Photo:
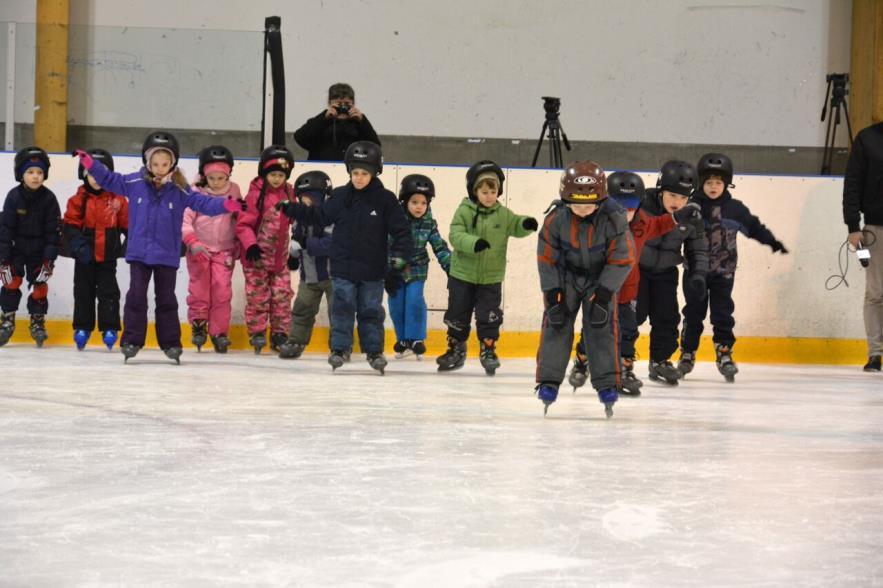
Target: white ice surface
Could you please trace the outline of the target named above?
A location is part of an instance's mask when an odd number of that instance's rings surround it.
[[[540,401],[532,396],[533,362],[507,359],[495,378],[485,377],[473,359],[462,372],[436,375],[434,361],[391,360],[385,378],[370,372],[361,355],[332,376],[323,356],[289,361],[239,352],[227,356],[186,352],[181,367],[172,366],[156,351],[145,351],[125,367],[119,353],[10,346],[0,349],[4,377],[0,400],[0,585],[5,586],[278,586],[883,586],[883,377],[854,368],[743,366],[736,385],[725,384],[711,364],[703,364],[677,389],[646,382],[642,398],[620,400],[610,422],[588,387],[573,395],[565,388],[544,420]]]

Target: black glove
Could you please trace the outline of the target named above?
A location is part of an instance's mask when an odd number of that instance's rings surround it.
[[[681,224],[692,219],[701,219],[701,208],[699,204],[694,202],[689,202],[682,208],[672,213],[673,216],[676,223]]]
[[[290,271],[297,271],[300,266],[300,258],[293,256],[289,256],[287,262],[287,266]]]
[[[92,264],[94,260],[94,256],[92,247],[87,243],[82,243],[74,252],[74,256],[77,262],[84,265],[88,265]]]
[[[707,294],[707,288],[706,279],[703,274],[693,273],[687,278],[688,287],[698,296],[699,300],[704,300]]]
[[[276,210],[283,212],[288,218],[296,220],[302,220],[303,212],[307,207],[306,205],[300,203],[284,200],[277,203],[275,206]]]
[[[774,240],[770,245],[774,253],[789,254],[789,250],[784,246],[784,244],[777,240]]]
[[[257,244],[253,244],[247,249],[246,254],[246,259],[251,262],[256,263],[261,259],[262,254],[260,248]]]
[[[612,292],[601,286],[596,289],[591,301],[592,301],[589,311],[590,324],[592,328],[603,328],[608,324],[609,318],[609,304],[612,298]]]
[[[384,282],[384,287],[389,297],[395,296],[401,284],[401,274],[396,271],[389,271],[386,276]]]
[[[474,252],[477,253],[486,250],[490,248],[490,243],[485,240],[480,238],[476,242],[474,248]]]
[[[567,310],[564,299],[564,294],[561,289],[557,288],[544,292],[547,309],[545,310],[549,325],[555,328],[559,328],[565,324],[567,314]]]
[[[535,231],[538,227],[538,221],[531,217],[529,217],[522,220],[522,228],[526,230]]]

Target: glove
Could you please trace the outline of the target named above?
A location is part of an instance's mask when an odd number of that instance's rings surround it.
[[[241,200],[229,198],[224,201],[224,208],[226,211],[231,213],[236,212],[245,211],[247,207],[247,204],[245,200]]]
[[[390,260],[390,265],[394,270],[398,271],[404,269],[407,264],[406,260],[398,257],[392,257]]]
[[[302,253],[303,248],[300,242],[294,239],[291,239],[289,247],[289,257],[300,257]]]
[[[6,263],[0,264],[0,282],[4,287],[11,285],[14,279],[14,275],[12,267],[7,261]]]
[[[300,266],[300,261],[299,257],[289,256],[287,262],[287,266],[290,271],[297,271]]]
[[[92,247],[86,243],[82,243],[74,252],[74,256],[77,262],[84,265],[89,265],[93,263],[94,259],[94,255]]]
[[[52,275],[53,271],[53,263],[47,260],[44,260],[37,275],[34,280],[35,283],[42,283],[47,282]]]
[[[609,320],[609,312],[608,307],[613,293],[600,285],[596,290],[591,300],[592,302],[589,311],[590,324],[592,328],[600,329],[606,326]]]
[[[252,244],[246,251],[246,260],[256,264],[261,258],[262,254],[260,248],[257,244]]]
[[[307,208],[307,206],[303,204],[286,200],[278,202],[275,206],[276,210],[280,211],[289,218],[296,220],[302,220],[298,218],[304,213],[301,212]]]
[[[479,238],[475,244],[474,248],[474,252],[477,253],[481,252],[490,248],[490,243],[486,240]]]
[[[533,231],[537,230],[538,226],[538,221],[531,217],[529,217],[522,220],[522,228],[526,230]]]
[[[203,244],[199,242],[195,242],[188,247],[189,253],[194,256],[201,255],[208,259],[212,256],[211,255],[207,247]]]
[[[80,161],[84,168],[88,170],[91,169],[94,163],[94,159],[85,151],[81,149],[76,149],[72,154],[73,157],[79,157]]]
[[[689,288],[698,296],[700,300],[704,300],[707,294],[707,288],[705,276],[701,274],[693,273],[688,277],[687,281]]]
[[[701,219],[701,208],[699,204],[694,202],[690,202],[680,209],[672,213],[672,215],[676,223],[682,224],[691,219]]]
[[[384,287],[389,297],[395,296],[401,284],[401,274],[397,271],[389,271],[386,276],[384,282]]]
[[[770,246],[775,254],[776,253],[789,254],[789,250],[784,246],[784,244],[777,240],[774,240]]]
[[[548,320],[548,324],[554,328],[558,328],[564,325],[566,320],[567,310],[564,301],[564,293],[559,287],[545,292],[546,310],[546,315]]]

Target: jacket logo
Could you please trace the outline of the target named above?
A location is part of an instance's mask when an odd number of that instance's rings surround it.
[[[370,216],[377,216],[377,214],[375,210],[372,210],[371,214],[370,212]]]
[[[173,203],[169,202],[168,204],[168,208],[171,210],[173,210],[174,206],[173,208]]]
[[[591,176],[581,176],[574,178],[573,183],[581,185],[593,185],[597,183],[596,177]]]
[[[28,209],[16,209],[17,214],[22,215],[26,215],[28,211],[26,210]]]

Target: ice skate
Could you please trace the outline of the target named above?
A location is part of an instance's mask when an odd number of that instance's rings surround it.
[[[118,339],[118,332],[115,330],[109,329],[104,331],[102,336],[102,340],[105,345],[110,352]]]
[[[201,352],[201,347],[205,345],[207,340],[207,321],[202,319],[193,320],[191,327],[192,331],[191,342],[196,347],[198,352]]]
[[[422,340],[414,341],[411,347],[418,361],[422,360],[423,356],[426,352],[426,346]]]
[[[259,332],[251,335],[249,340],[251,345],[254,349],[254,354],[259,355],[262,349],[266,346],[267,342],[266,335],[264,332]]]
[[[328,362],[331,366],[333,371],[340,367],[347,361],[345,357],[345,351],[332,351],[328,358]]]
[[[662,381],[669,385],[674,386],[678,385],[678,381],[681,376],[680,372],[673,365],[669,360],[658,362],[651,360],[649,366],[649,376],[652,381],[658,382]]]
[[[576,354],[568,379],[569,384],[573,387],[573,393],[575,394],[578,388],[584,386],[588,379],[587,372],[587,357],[578,353]]]
[[[288,338],[285,333],[272,333],[270,339],[270,349],[274,352],[279,353],[282,344],[286,342]]]
[[[693,371],[695,364],[695,352],[687,352],[682,350],[680,358],[678,363],[677,368],[680,373],[682,378]]]
[[[411,355],[413,352],[410,341],[397,341],[394,345],[394,351],[396,359],[402,359]]]
[[[715,344],[716,360],[716,364],[719,371],[725,378],[728,383],[733,383],[735,380],[735,376],[739,371],[737,366],[732,359],[732,349],[728,346],[720,344]]]
[[[542,383],[537,386],[535,390],[538,398],[544,403],[544,416],[547,414],[549,406],[556,401],[558,394],[558,386],[553,383]]]
[[[213,347],[215,352],[221,354],[226,354],[229,347],[231,343],[230,340],[226,334],[218,334],[220,335],[210,337]]]
[[[178,365],[180,365],[180,357],[182,354],[182,347],[172,347],[163,350],[164,354],[170,359],[174,361]]]
[[[382,353],[368,353],[367,356],[367,360],[372,369],[379,371],[381,375],[384,375],[384,370],[388,363],[386,359]]]
[[[287,340],[279,345],[279,357],[283,359],[295,359],[300,357],[305,349],[305,345],[289,340]]]
[[[142,348],[133,344],[124,344],[120,346],[120,350],[124,357],[124,363],[128,361],[128,359],[135,357],[140,350]]]
[[[868,372],[881,372],[881,355],[873,355],[875,356],[870,356],[868,361],[863,368],[863,371]]]
[[[465,363],[466,353],[466,342],[457,340],[449,335],[447,339],[448,347],[447,351],[436,359],[439,372],[452,371],[462,368]]]
[[[635,376],[633,369],[634,363],[634,358],[622,358],[622,387],[621,394],[631,396],[640,396],[643,382]]]
[[[4,345],[9,341],[15,330],[16,325],[15,320],[16,312],[0,312],[0,346]]]
[[[618,399],[618,394],[615,388],[609,388],[598,391],[598,397],[600,402],[604,404],[606,417],[611,418],[613,414],[613,407]]]
[[[45,315],[39,314],[31,315],[29,331],[32,338],[35,342],[38,348],[42,348],[44,342],[48,337],[45,327]]]
[[[500,367],[500,362],[496,353],[495,345],[496,341],[492,339],[483,339],[480,344],[480,363],[485,370],[487,375],[493,376],[498,368]]]
[[[73,338],[78,351],[83,351],[87,344],[91,334],[90,332],[82,329],[74,330]]]

